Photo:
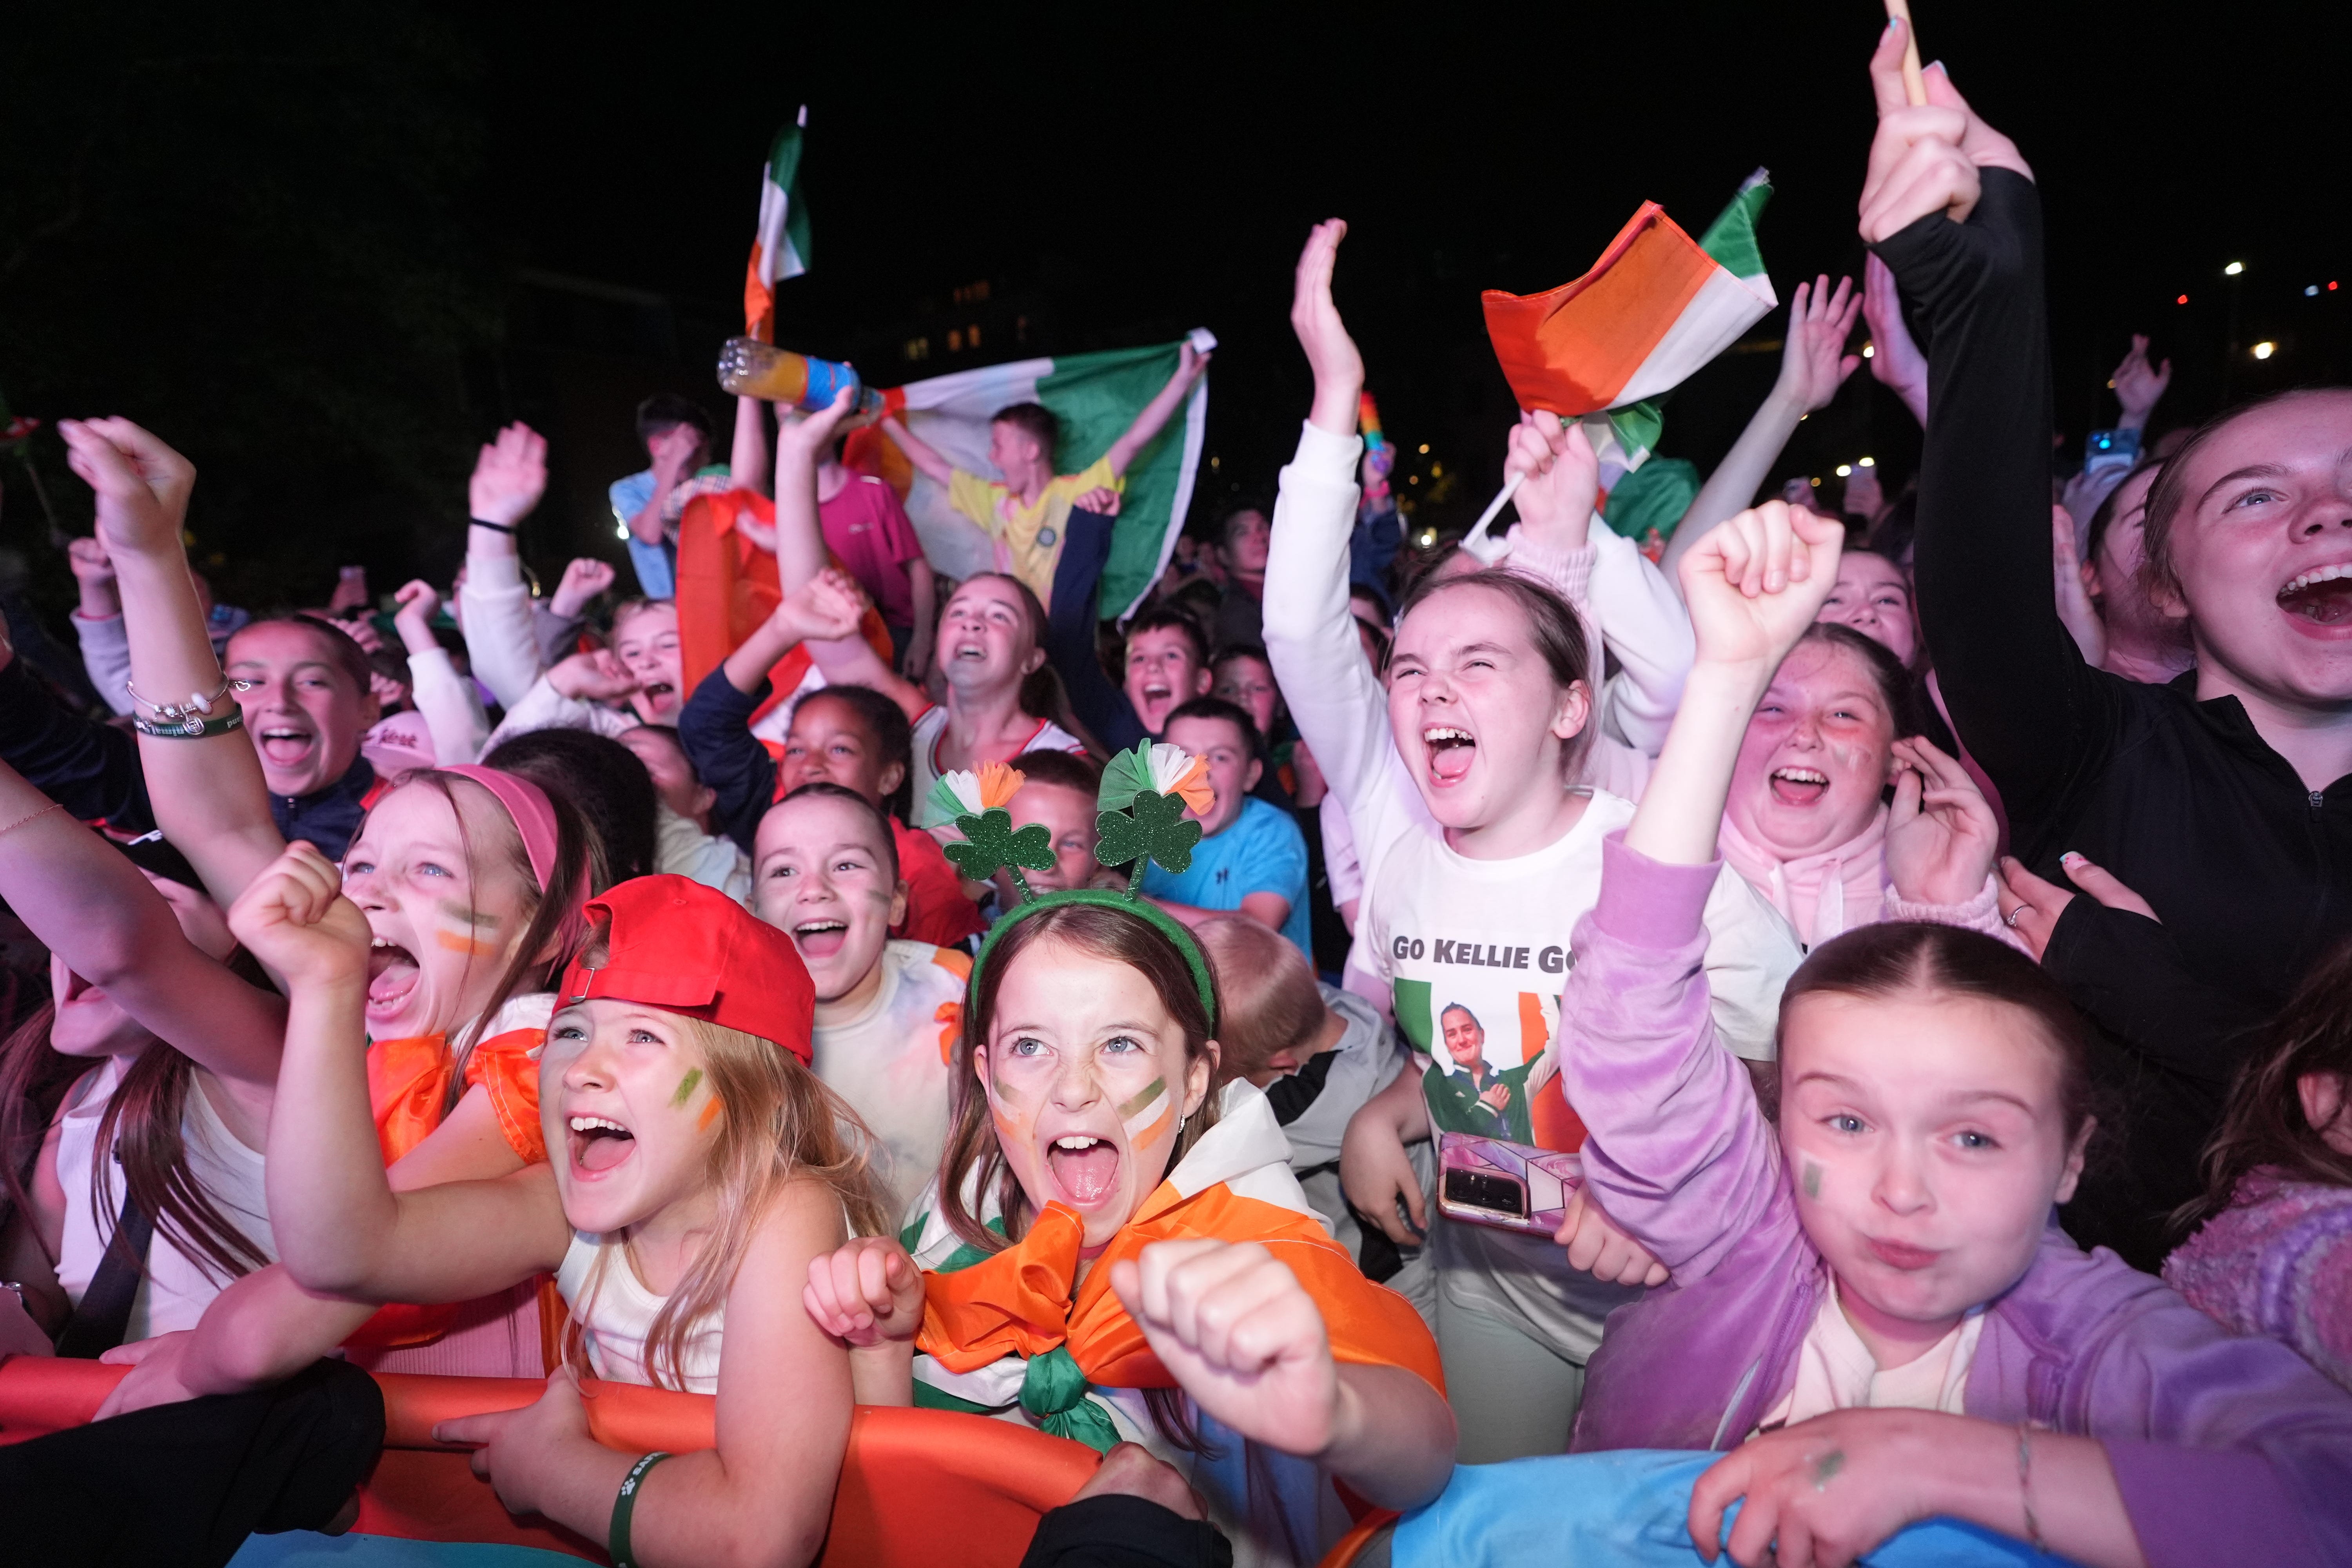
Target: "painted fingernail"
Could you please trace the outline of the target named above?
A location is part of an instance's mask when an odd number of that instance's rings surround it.
[[[2085,858],[2079,853],[2071,850],[2062,855],[2061,861],[2063,865],[2072,867],[2086,863]]]

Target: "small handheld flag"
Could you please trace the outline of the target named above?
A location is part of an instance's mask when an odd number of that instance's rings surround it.
[[[803,105],[794,122],[779,130],[763,169],[758,225],[750,258],[745,286],[746,335],[761,342],[773,342],[774,284],[807,271],[811,257],[811,228],[806,206],[798,181],[807,110]]]

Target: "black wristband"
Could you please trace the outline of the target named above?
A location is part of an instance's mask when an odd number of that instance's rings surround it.
[[[470,525],[493,531],[510,536],[516,535],[519,530],[516,525],[498,523],[477,518],[469,518]]]

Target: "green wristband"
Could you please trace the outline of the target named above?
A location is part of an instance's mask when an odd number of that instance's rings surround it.
[[[637,1494],[644,1478],[659,1463],[671,1456],[668,1452],[656,1451],[646,1454],[637,1460],[628,1472],[617,1493],[608,1528],[608,1553],[616,1568],[639,1568],[631,1552],[631,1522]]]
[[[191,713],[178,720],[166,722],[152,721],[135,715],[131,718],[132,728],[140,735],[161,739],[193,739],[228,732],[244,727],[240,710],[232,703],[225,714],[217,717]]]

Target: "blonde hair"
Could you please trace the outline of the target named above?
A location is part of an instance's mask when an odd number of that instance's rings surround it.
[[[721,1109],[717,1136],[711,1146],[706,1178],[718,1195],[718,1218],[646,1331],[644,1368],[656,1387],[683,1389],[685,1348],[697,1327],[720,1310],[754,1232],[785,1189],[793,1182],[816,1182],[832,1192],[856,1236],[885,1234],[890,1223],[871,1172],[873,1137],[855,1110],[785,1049],[763,1038],[686,1015],[671,1015],[701,1052],[710,1089]],[[586,1362],[583,1320],[614,1249],[602,1249],[565,1340],[564,1360],[583,1375],[593,1375]]]

